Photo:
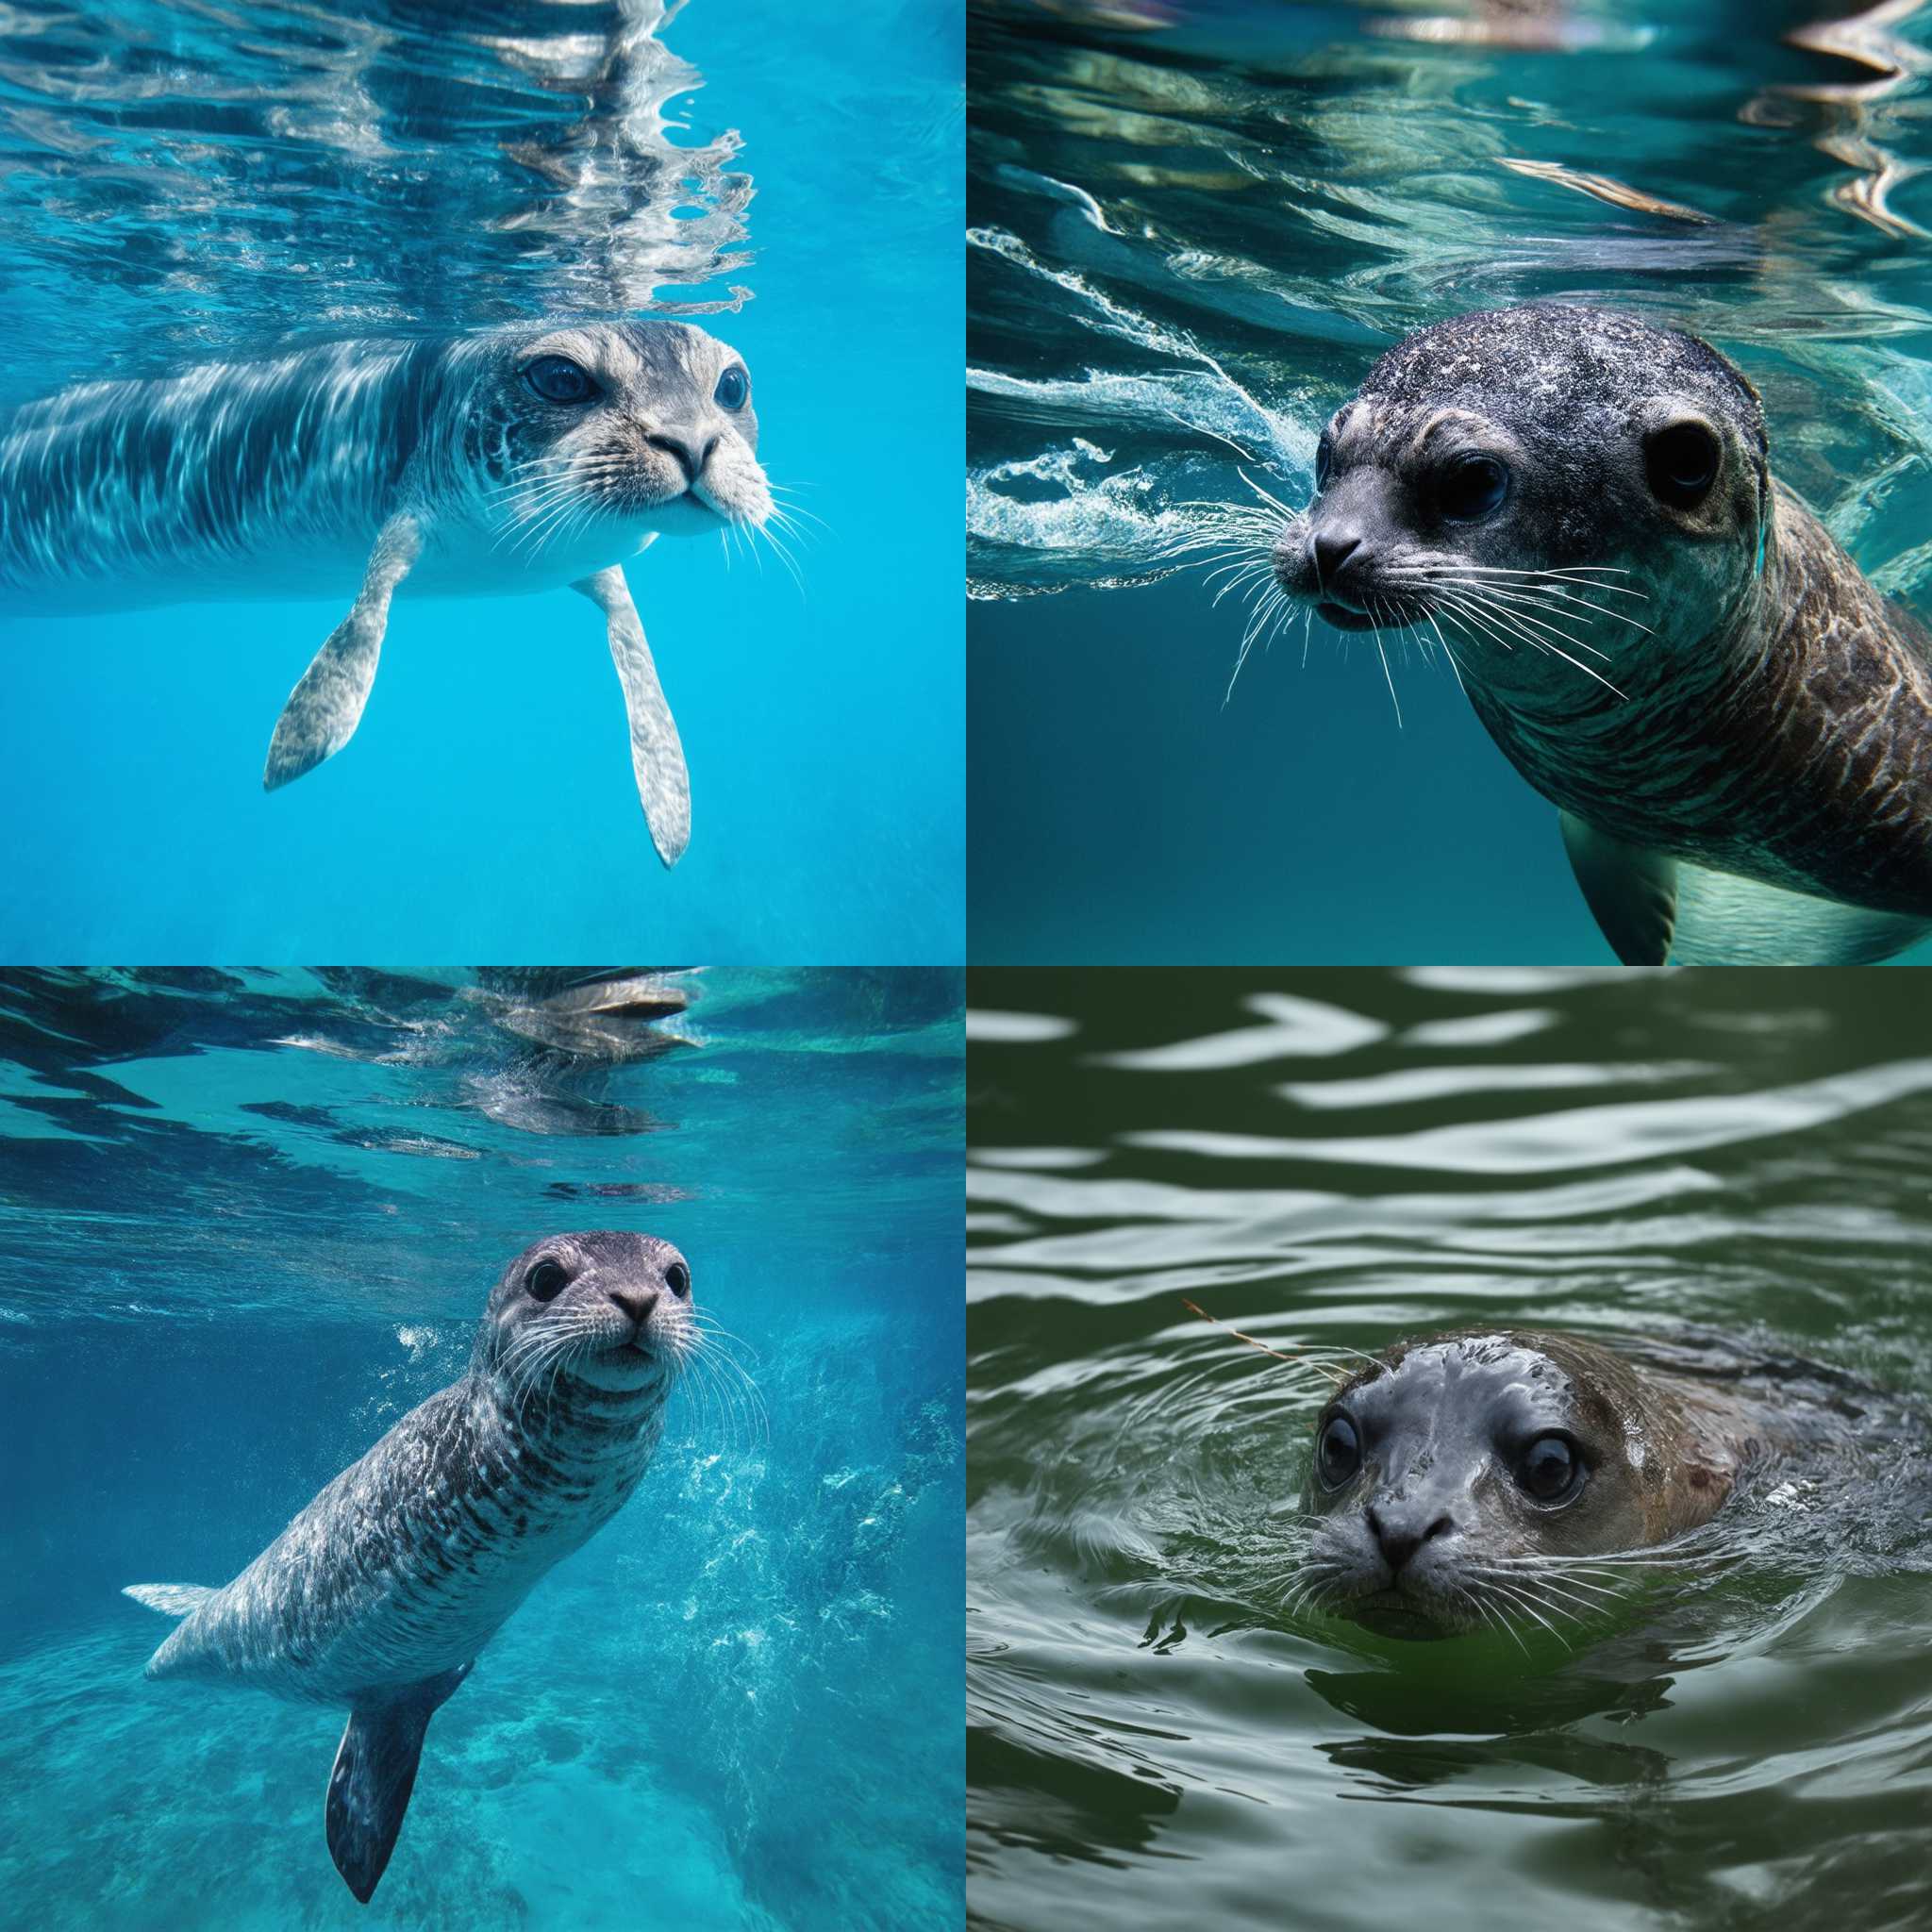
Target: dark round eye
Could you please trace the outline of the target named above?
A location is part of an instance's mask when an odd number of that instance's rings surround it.
[[[1653,493],[1665,505],[1681,509],[1691,508],[1708,493],[1718,475],[1722,454],[1719,441],[1709,426],[1700,422],[1681,422],[1659,429],[1646,439],[1644,448],[1646,477]]]
[[[536,1263],[528,1272],[525,1278],[525,1288],[531,1297],[541,1303],[547,1303],[555,1299],[570,1279],[568,1272],[560,1263],[553,1259],[543,1259]]]
[[[1318,1441],[1317,1461],[1320,1476],[1325,1486],[1336,1489],[1347,1480],[1359,1469],[1361,1457],[1357,1432],[1349,1418],[1339,1413],[1330,1417],[1323,1426]]]
[[[525,380],[536,393],[546,401],[562,405],[584,403],[596,393],[596,386],[586,371],[575,362],[562,356],[543,356],[532,361],[523,372]]]
[[[690,1272],[683,1263],[673,1263],[666,1273],[665,1280],[675,1296],[683,1299],[689,1297],[691,1286]]]
[[[1555,1502],[1570,1492],[1580,1471],[1572,1444],[1561,1435],[1541,1436],[1530,1443],[1518,1464],[1517,1479],[1524,1491],[1540,1502]]]
[[[735,412],[742,408],[749,397],[750,384],[748,375],[742,367],[735,364],[724,370],[718,379],[714,391],[714,400],[725,410]]]
[[[1442,516],[1456,522],[1475,521],[1494,513],[1501,507],[1508,492],[1509,474],[1506,466],[1494,457],[1468,453],[1455,459],[1445,470],[1439,484],[1438,500]]]
[[[1317,491],[1325,489],[1332,474],[1333,460],[1332,440],[1328,431],[1324,430],[1320,439],[1315,455],[1314,479]]]

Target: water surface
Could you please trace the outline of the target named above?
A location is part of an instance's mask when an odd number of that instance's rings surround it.
[[[954,962],[963,956],[958,338],[929,318],[959,311],[959,24],[952,7],[895,0],[832,20],[778,6],[619,0],[222,7],[161,0],[89,10],[32,0],[0,12],[0,409],[80,379],[142,375],[356,335],[428,333],[535,318],[677,314],[713,330],[743,355],[757,388],[761,460],[808,514],[798,584],[775,556],[706,537],[660,540],[629,572],[693,778],[693,845],[671,875],[658,866],[635,798],[620,698],[596,611],[574,594],[398,604],[367,713],[351,745],[300,784],[264,799],[260,765],[286,694],[347,606],[286,601],[267,556],[251,601],[25,623],[0,610],[0,817],[16,831],[0,881],[0,957],[20,961],[702,956],[768,963]]]
[[[676,974],[683,1014],[575,1020],[565,974],[18,974],[0,986],[0,1397],[14,1451],[0,1549],[0,1777],[10,1824],[0,1856],[8,1922],[25,1925],[751,1926],[770,1931],[958,1924],[960,1908],[959,987],[957,974]],[[225,1581],[408,1409],[463,1373],[484,1301],[507,1259],[541,1234],[601,1225],[661,1233],[689,1256],[697,1304],[729,1332],[758,1391],[693,1377],[674,1392],[665,1441],[626,1508],[540,1584],[433,1723],[397,1851],[370,1908],[357,1907],[327,1857],[322,1806],[341,1713],[141,1675],[167,1624],[118,1594],[131,1581]]]
[[[1424,969],[1406,974],[976,973],[969,1027],[968,1891],[974,1924],[1026,1930],[1118,1924],[1605,1926],[1907,1926],[1932,1911],[1924,1851],[1932,1801],[1932,1473],[1922,1449],[1876,1431],[1858,1456],[1781,1468],[1719,1516],[1745,1560],[1690,1574],[1595,1630],[1405,1642],[1283,1607],[1321,1384],[1196,1316],[1188,1301],[1269,1348],[1339,1361],[1403,1337],[1467,1324],[1733,1338],[1758,1358],[1803,1357],[1932,1408],[1926,1160],[1932,1157],[1932,1032],[1915,975],[1759,972],[1641,974]]]
[[[1741,365],[1765,396],[1775,466],[1888,591],[1924,586],[1931,509],[1925,75],[1932,68],[1932,17],[1913,4],[1877,8],[1860,28],[1814,26],[1807,1],[1697,0],[1684,6],[1439,0],[1261,8],[1231,0],[1042,9],[1012,0],[970,9],[968,493],[975,957],[996,960],[1593,962],[1610,958],[1574,887],[1548,808],[1494,751],[1441,660],[1391,635],[1387,673],[1373,638],[1294,625],[1240,663],[1250,612],[1181,553],[1228,503],[1306,502],[1317,433],[1383,349],[1412,329],[1470,309],[1549,297],[1615,304],[1705,334]]]

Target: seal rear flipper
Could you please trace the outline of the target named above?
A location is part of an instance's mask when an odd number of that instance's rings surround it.
[[[470,1664],[458,1669],[423,1681],[384,1699],[357,1705],[349,1716],[330,1775],[326,1806],[326,1838],[334,1863],[358,1902],[368,1903],[390,1859],[414,1784],[428,1719],[468,1674]]]
[[[385,524],[371,553],[360,590],[349,614],[322,645],[285,704],[274,732],[263,776],[264,789],[272,791],[308,772],[344,745],[357,728],[375,675],[392,592],[421,554],[422,531],[414,515],[399,514]]]
[[[185,1618],[217,1592],[215,1587],[161,1584],[125,1586],[122,1593],[149,1608],[172,1617]]]
[[[1663,965],[1671,954],[1678,914],[1678,861],[1667,854],[1616,841],[1567,811],[1559,811],[1559,825],[1572,867],[1591,913],[1620,961],[1627,966]]]
[[[690,785],[681,743],[622,569],[614,565],[572,586],[597,605],[606,617],[608,641],[624,691],[628,722],[634,776],[653,841],[665,867],[675,866],[689,843],[691,823]]]

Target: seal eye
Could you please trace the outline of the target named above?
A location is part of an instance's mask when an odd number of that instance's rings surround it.
[[[1450,521],[1470,522],[1489,516],[1500,508],[1508,492],[1509,474],[1506,466],[1494,457],[1471,453],[1456,458],[1446,469],[1439,485],[1438,499],[1441,514]]]
[[[1315,455],[1314,475],[1315,487],[1318,493],[1326,488],[1332,475],[1333,463],[1333,452],[1331,435],[1324,429],[1320,439]]]
[[[719,377],[714,391],[714,399],[724,410],[736,412],[742,408],[749,397],[750,386],[748,375],[742,367],[733,364],[725,369]]]
[[[1516,1474],[1519,1486],[1536,1501],[1549,1503],[1559,1501],[1569,1494],[1578,1480],[1580,1470],[1572,1445],[1563,1436],[1552,1434],[1540,1437],[1530,1443],[1520,1460]]]
[[[1646,439],[1644,452],[1647,483],[1656,496],[1669,507],[1684,510],[1695,507],[1710,491],[1720,468],[1721,449],[1717,437],[1707,425],[1699,422],[1679,422],[1658,430]]]
[[[690,1296],[691,1284],[689,1270],[681,1263],[674,1263],[666,1272],[666,1283],[676,1297],[686,1299]]]
[[[1359,1469],[1361,1458],[1359,1441],[1356,1428],[1347,1416],[1339,1413],[1331,1416],[1324,1425],[1318,1441],[1317,1461],[1320,1476],[1325,1487],[1338,1488]]]
[[[523,371],[524,378],[532,390],[544,400],[560,405],[575,405],[589,401],[596,392],[596,387],[585,369],[568,358],[554,355],[538,358]]]
[[[546,1258],[536,1263],[525,1276],[525,1289],[532,1298],[541,1303],[552,1302],[570,1279],[567,1270],[558,1261]]]

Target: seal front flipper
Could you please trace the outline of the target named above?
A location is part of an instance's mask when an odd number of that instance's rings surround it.
[[[203,1586],[156,1584],[125,1586],[122,1592],[149,1608],[172,1617],[185,1618],[218,1592],[214,1587]]]
[[[1670,955],[1677,921],[1678,862],[1669,855],[1626,843],[1600,832],[1566,810],[1558,813],[1564,843],[1577,882],[1602,932],[1622,963],[1628,965],[1663,965]]]
[[[263,776],[264,789],[272,791],[308,772],[345,744],[358,725],[376,672],[391,595],[422,552],[422,530],[416,516],[402,512],[384,525],[370,556],[363,581],[350,613],[322,645],[287,701],[275,729]]]
[[[472,1666],[468,1664],[380,1699],[356,1705],[348,1719],[330,1776],[326,1807],[326,1841],[337,1868],[359,1902],[368,1903],[391,1857],[414,1783],[426,1725],[434,1712],[460,1684]]]
[[[666,868],[675,865],[689,844],[691,818],[690,785],[681,743],[622,569],[614,565],[572,586],[597,605],[606,617],[608,641],[625,694],[635,779],[653,841]]]

